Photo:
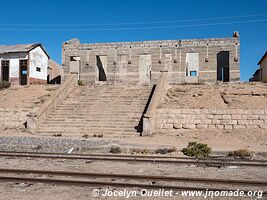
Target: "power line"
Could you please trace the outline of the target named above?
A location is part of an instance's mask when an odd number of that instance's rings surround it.
[[[176,25],[178,26],[164,26],[144,27],[131,27],[111,28],[95,28],[71,29],[45,29],[27,28],[0,28],[0,31],[108,31],[127,30],[140,30],[159,29],[177,28],[194,27],[213,26],[220,25],[239,24],[249,23],[262,22],[267,21],[267,17],[266,19],[252,20],[237,21],[229,22],[214,23],[198,24]]]
[[[229,19],[244,18],[253,17],[266,16],[267,14],[267,13],[262,13],[260,14],[241,15],[236,16],[220,17],[207,18],[193,19],[174,20],[170,21],[157,21],[143,22],[139,22],[121,23],[110,23],[84,24],[0,24],[2,26],[36,26],[40,27],[51,26],[92,26],[105,26],[124,25],[136,25],[155,24],[173,23],[190,22],[204,21],[217,20],[222,20]]]

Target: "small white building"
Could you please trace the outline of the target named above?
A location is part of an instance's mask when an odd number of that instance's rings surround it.
[[[48,71],[47,73],[49,56],[42,46],[43,45],[39,44],[30,44],[8,45],[0,45],[0,81],[8,81],[14,84],[18,84],[23,85],[39,83],[47,83],[47,79]]]

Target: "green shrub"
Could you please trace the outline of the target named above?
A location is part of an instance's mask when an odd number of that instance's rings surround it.
[[[85,84],[82,80],[78,80],[78,85],[81,86],[85,85]]]
[[[182,149],[182,151],[184,154],[184,155],[192,157],[208,157],[211,152],[211,148],[206,144],[199,143],[195,142],[189,142],[188,146],[187,147]]]
[[[3,81],[1,82],[0,83],[0,90],[5,89],[10,87],[11,83],[7,81]]]
[[[243,158],[247,157],[251,157],[252,155],[252,154],[249,150],[245,149],[238,149],[238,150],[230,152],[229,152],[228,156],[239,157]]]

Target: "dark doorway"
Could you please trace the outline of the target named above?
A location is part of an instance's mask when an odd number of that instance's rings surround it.
[[[229,62],[229,51],[222,51],[217,54],[217,81],[229,82],[230,80]]]
[[[98,81],[106,81],[107,79],[106,73],[107,63],[106,56],[96,56],[96,63],[98,71]]]
[[[9,60],[2,60],[1,64],[2,68],[2,81],[9,81]]]
[[[20,60],[20,85],[27,85],[27,74],[28,76],[27,69],[27,60]]]

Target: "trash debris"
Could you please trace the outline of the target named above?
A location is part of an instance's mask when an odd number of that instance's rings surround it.
[[[70,154],[73,152],[74,148],[70,148],[72,149],[69,149],[67,153]]]

